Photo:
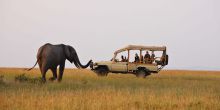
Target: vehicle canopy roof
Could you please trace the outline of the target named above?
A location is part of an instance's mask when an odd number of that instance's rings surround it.
[[[134,45],[129,45],[116,51],[115,52],[114,54],[117,54],[124,51],[131,50],[141,50],[156,51],[166,51],[166,46],[148,46]]]

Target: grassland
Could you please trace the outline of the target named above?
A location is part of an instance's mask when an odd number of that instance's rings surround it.
[[[45,84],[24,82],[24,83],[15,82],[14,77],[23,73],[30,78],[41,77],[40,73],[38,69],[28,72],[21,69],[14,69],[0,68],[0,76],[4,75],[3,81],[0,81],[0,110],[82,110],[138,110],[142,109],[151,110],[158,110],[156,109],[166,110],[220,110],[220,72],[208,71],[185,71],[169,70],[161,71],[160,74],[151,75],[145,79],[141,79],[137,78],[133,75],[115,74],[109,74],[109,76],[104,78],[97,77],[94,73],[89,70],[67,69],[65,71],[63,80],[61,83],[55,82],[48,82]],[[47,79],[51,76],[50,72],[47,73]]]

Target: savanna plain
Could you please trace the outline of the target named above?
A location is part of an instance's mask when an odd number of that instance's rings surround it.
[[[159,110],[220,110],[220,72],[216,71],[197,71],[175,70],[164,70],[157,74],[151,75],[144,79],[142,78],[137,78],[131,74],[114,74],[110,73],[107,77],[99,77],[94,73],[87,69],[82,70],[80,69],[67,69],[65,70],[63,79],[61,83],[56,82],[50,82],[49,80],[44,84],[39,81],[38,80],[41,75],[39,70],[35,69],[27,72],[20,68],[0,68],[0,110]],[[47,75],[47,79],[52,76],[52,73],[48,71]]]

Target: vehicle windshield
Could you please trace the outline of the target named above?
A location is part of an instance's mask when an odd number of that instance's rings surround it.
[[[115,61],[120,62],[127,62],[128,58],[128,52],[127,51],[123,51],[123,52],[118,53],[115,58]]]

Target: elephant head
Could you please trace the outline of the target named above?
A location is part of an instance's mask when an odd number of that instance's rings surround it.
[[[87,68],[92,62],[92,60],[89,61],[86,65],[82,65],[80,61],[79,60],[76,50],[71,46],[67,45],[65,45],[64,48],[64,52],[67,60],[68,60],[72,63],[74,63],[77,68]]]

